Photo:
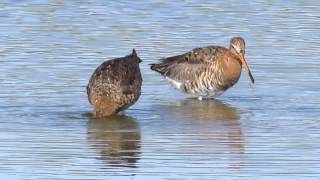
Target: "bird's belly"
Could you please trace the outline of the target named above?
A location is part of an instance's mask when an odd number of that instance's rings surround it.
[[[218,97],[218,96],[222,95],[225,91],[217,89],[218,88],[211,87],[209,88],[198,88],[190,89],[188,92],[188,94],[190,94],[195,97],[212,98]]]
[[[182,92],[190,95],[193,97],[213,98],[217,97],[221,95],[226,91],[222,90],[221,90],[215,87],[207,87],[203,86],[199,87],[193,87],[189,86],[182,82],[177,80],[172,79],[168,77],[166,77],[166,80],[176,89]]]
[[[183,90],[182,85],[183,87],[183,83],[179,81],[172,79],[168,77],[166,77],[166,79],[172,86],[178,90],[182,91]]]

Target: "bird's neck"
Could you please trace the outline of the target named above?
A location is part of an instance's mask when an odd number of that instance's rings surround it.
[[[229,72],[227,76],[228,78],[233,79],[240,75],[242,66],[240,59],[240,57],[236,54],[231,53],[233,52],[228,52],[231,54],[228,56],[228,60],[224,62],[226,67],[226,69],[230,70],[227,72]]]
[[[230,45],[229,50],[231,53],[232,54],[236,56],[238,56],[238,54],[236,50]]]

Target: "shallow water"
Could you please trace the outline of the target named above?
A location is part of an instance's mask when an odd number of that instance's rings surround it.
[[[40,0],[28,1],[13,1],[5,0],[0,2],[0,155],[0,174],[3,179],[196,179],[318,179],[320,175],[320,50],[320,4],[317,0],[291,1],[254,0],[247,3],[243,1],[216,1],[208,2],[191,0],[166,3],[156,0],[146,2],[93,0],[87,1]],[[246,55],[256,81],[254,86],[250,87],[247,74],[243,73],[239,83],[216,100],[197,101],[175,91],[157,74],[150,71],[148,65],[162,57],[183,53],[195,47],[211,45],[227,45],[231,36],[243,36],[247,44]],[[97,120],[90,115],[91,108],[87,100],[85,87],[94,69],[105,60],[129,54],[134,47],[144,61],[141,65],[144,79],[143,94],[137,103],[125,112],[125,116],[115,116],[105,120]]]

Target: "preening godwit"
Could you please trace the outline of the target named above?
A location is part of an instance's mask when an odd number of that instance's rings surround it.
[[[239,80],[241,73],[242,67],[247,70],[252,83],[254,83],[254,79],[250,71],[250,69],[245,59],[245,42],[243,38],[239,37],[235,37],[231,39],[229,48],[218,46],[210,46],[202,48],[196,48],[189,52],[183,54],[162,59],[160,63],[156,64],[151,64],[151,69],[161,74],[178,90],[196,97],[201,100],[203,98],[213,98],[222,94]]]
[[[142,79],[139,64],[141,60],[137,55],[135,50],[133,48],[132,54],[124,57],[118,58],[103,62],[94,72],[91,77],[89,83],[87,87],[87,93],[89,102],[93,105],[93,112],[96,117],[103,117],[111,115],[127,109],[137,101],[141,94]]]

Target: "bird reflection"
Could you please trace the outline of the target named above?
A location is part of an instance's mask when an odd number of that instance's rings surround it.
[[[227,157],[226,158],[230,160],[230,168],[235,169],[240,169],[241,165],[241,160],[245,150],[245,140],[240,121],[240,113],[238,109],[222,102],[218,100],[209,99],[200,101],[196,99],[186,99],[167,105],[160,105],[156,108],[158,112],[163,119],[168,121],[177,120],[184,122],[188,122],[189,127],[183,130],[188,132],[183,132],[181,133],[192,134],[192,136],[188,136],[189,140],[196,140],[197,144],[204,147],[208,151],[214,154],[219,155],[226,153]]]
[[[116,115],[103,119],[96,119],[91,115],[88,122],[88,141],[92,146],[94,150],[98,153],[100,159],[106,163],[111,166],[130,167],[136,167],[136,163],[139,158],[140,144],[141,137],[140,133],[139,126],[135,119],[128,116],[120,116]]]
[[[211,99],[207,99],[200,101],[196,99],[184,99],[184,100],[177,102],[174,106],[176,107],[174,108],[176,116],[181,116],[185,119],[189,119],[195,122],[218,120],[224,121],[227,123],[234,123],[240,119],[240,116],[238,111],[236,108],[222,102],[218,100]],[[230,121],[233,120],[235,121]]]

